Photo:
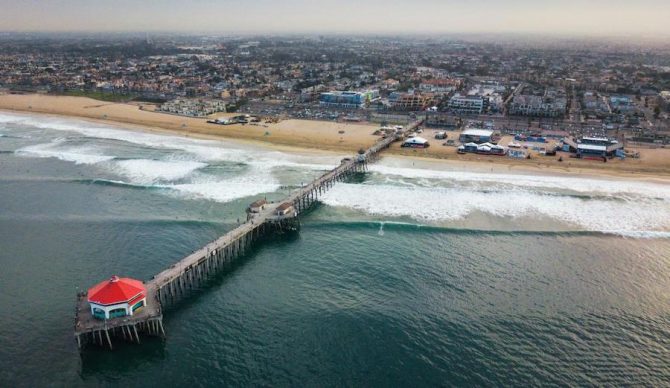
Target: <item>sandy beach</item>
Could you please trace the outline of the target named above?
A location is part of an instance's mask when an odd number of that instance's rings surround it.
[[[306,120],[284,120],[277,123],[265,123],[241,125],[216,125],[207,123],[205,118],[192,118],[153,112],[153,105],[138,103],[112,103],[80,97],[56,96],[37,94],[0,94],[0,110],[38,113],[80,118],[113,124],[123,124],[125,128],[156,132],[166,132],[192,137],[233,139],[244,142],[262,142],[275,148],[292,149],[302,152],[315,152],[332,151],[340,153],[355,153],[358,149],[371,146],[378,138],[371,134],[380,127],[374,124],[346,123]],[[403,149],[396,142],[387,153],[418,159],[439,159],[453,167],[466,167],[481,170],[505,172],[514,171],[537,172],[576,175],[597,175],[622,176],[665,180],[670,174],[670,149],[627,149],[640,152],[640,159],[612,159],[606,163],[568,158],[566,154],[560,163],[557,156],[542,156],[534,153],[532,160],[518,160],[506,157],[474,155],[457,155],[455,147],[443,146],[444,140],[433,140],[433,133],[437,131],[430,129],[420,135],[430,140],[432,146],[427,149]],[[455,139],[459,134],[453,131],[448,138]],[[217,114],[212,117],[230,116],[232,114]]]

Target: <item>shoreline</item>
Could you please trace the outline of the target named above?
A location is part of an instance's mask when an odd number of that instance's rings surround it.
[[[140,109],[143,104],[132,103],[112,103],[81,97],[57,96],[33,94],[0,94],[0,112],[45,115],[54,117],[71,118],[138,131],[209,140],[227,140],[243,144],[261,146],[276,150],[304,154],[353,154],[360,148],[372,145],[379,138],[371,134],[379,125],[340,123],[306,120],[286,120],[277,124],[259,125],[235,125],[225,126],[205,123],[208,118],[192,118],[166,114]],[[465,170],[498,173],[515,173],[569,176],[582,176],[637,179],[670,183],[670,150],[665,149],[643,150],[654,155],[653,163],[641,159],[613,160],[606,163],[570,159],[560,163],[551,157],[536,156],[530,160],[519,160],[506,157],[474,155],[457,155],[454,148],[435,145],[425,150],[403,149],[396,142],[384,153],[388,156],[412,161],[420,166],[430,164]],[[213,116],[227,115],[222,113]]]

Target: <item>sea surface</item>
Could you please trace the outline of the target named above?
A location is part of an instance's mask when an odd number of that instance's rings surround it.
[[[144,337],[142,345],[117,343],[113,351],[89,347],[80,355],[73,335],[74,295],[113,274],[145,279],[237,225],[247,204],[261,197],[275,200],[337,164],[344,155],[286,153],[258,146],[138,132],[83,121],[43,116],[0,113],[0,386],[367,386],[632,385],[667,386],[670,382],[670,185],[641,181],[459,170],[449,165],[387,157],[350,181],[335,186],[302,220],[300,233],[270,238],[165,314],[166,341]]]

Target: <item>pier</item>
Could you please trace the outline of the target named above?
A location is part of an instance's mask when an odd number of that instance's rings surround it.
[[[119,339],[130,342],[141,343],[141,335],[165,337],[165,332],[162,321],[163,317],[163,307],[177,302],[238,258],[244,256],[247,251],[269,233],[276,233],[299,229],[299,215],[309,209],[315,201],[336,183],[342,181],[355,174],[366,171],[368,163],[375,161],[378,157],[380,152],[389,147],[393,142],[404,139],[406,135],[414,131],[424,121],[420,120],[415,122],[392,136],[380,139],[367,150],[362,150],[351,158],[346,158],[336,167],[296,190],[280,202],[264,204],[257,212],[249,212],[246,221],[219,238],[180,260],[143,283],[146,288],[146,305],[129,316],[101,320],[93,317],[85,292],[78,293],[75,313],[74,332],[79,349],[88,344],[103,346],[113,349],[113,339]]]

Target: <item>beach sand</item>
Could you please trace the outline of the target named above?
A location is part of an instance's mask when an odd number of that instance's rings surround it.
[[[331,151],[342,153],[355,153],[358,149],[370,147],[379,137],[371,135],[380,126],[369,124],[290,119],[268,124],[262,122],[257,125],[217,125],[208,123],[202,118],[190,118],[162,113],[153,112],[154,105],[139,103],[112,103],[80,97],[58,96],[38,94],[0,94],[0,110],[41,113],[82,118],[111,124],[123,124],[126,128],[157,132],[167,132],[192,137],[233,139],[244,142],[262,142],[275,148],[292,149],[305,153]],[[432,145],[427,149],[403,149],[397,142],[386,152],[413,158],[439,159],[453,168],[468,167],[472,169],[505,172],[513,171],[536,172],[576,175],[599,175],[636,177],[650,179],[658,178],[664,181],[670,176],[670,149],[626,149],[640,152],[640,159],[610,159],[607,163],[569,158],[567,154],[563,154],[563,162],[558,161],[559,156],[543,156],[533,152],[530,160],[520,160],[507,157],[469,154],[457,155],[455,147],[443,146],[444,140],[433,140],[435,130],[430,129],[419,135],[428,139]],[[449,132],[449,139],[457,139],[459,132]],[[216,114],[211,117],[229,116],[234,114]]]

